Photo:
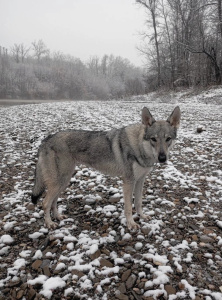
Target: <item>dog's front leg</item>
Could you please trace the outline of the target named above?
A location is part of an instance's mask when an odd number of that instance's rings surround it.
[[[140,218],[147,220],[149,220],[149,216],[144,215],[142,208],[142,200],[143,188],[145,177],[144,175],[143,177],[142,177],[136,181],[135,186],[134,192],[135,202],[135,206],[137,214],[141,217]]]
[[[132,181],[124,180],[123,185],[124,203],[124,208],[127,225],[128,228],[131,229],[135,229],[139,228],[139,225],[133,220],[132,211],[132,198],[134,187],[134,181]]]

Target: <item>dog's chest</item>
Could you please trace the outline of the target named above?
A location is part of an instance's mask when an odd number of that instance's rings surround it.
[[[145,176],[152,171],[153,167],[147,167],[145,168],[141,166],[136,162],[134,162],[133,165],[134,178],[137,180],[140,179],[140,178]]]

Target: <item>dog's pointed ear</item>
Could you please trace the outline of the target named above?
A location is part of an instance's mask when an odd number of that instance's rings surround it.
[[[149,111],[145,106],[142,110],[142,123],[147,126],[151,126],[152,124],[156,122],[156,121],[153,117]]]
[[[175,108],[169,117],[168,116],[167,122],[169,122],[171,126],[176,127],[174,128],[179,128],[180,123],[181,113],[179,106],[175,107]]]

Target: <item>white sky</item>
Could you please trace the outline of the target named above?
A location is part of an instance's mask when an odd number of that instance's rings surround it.
[[[52,51],[60,51],[66,54],[70,54],[85,61],[94,55],[101,57],[105,54],[110,54],[127,58],[134,64],[138,66],[142,66],[144,59],[135,47],[141,45],[141,39],[138,33],[144,30],[145,16],[143,9],[138,7],[133,0],[0,0],[0,45],[9,49],[16,43],[18,44],[22,43],[27,46],[30,46],[32,42],[42,39],[48,48]]]

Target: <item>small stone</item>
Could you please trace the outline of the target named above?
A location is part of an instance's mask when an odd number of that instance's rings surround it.
[[[116,294],[117,299],[124,300],[129,300],[128,296],[122,293],[118,290],[117,289]]]
[[[116,203],[120,201],[121,197],[120,196],[116,197],[118,196],[115,197],[115,195],[111,197],[110,197],[109,201],[112,203]]]
[[[103,253],[108,256],[110,255],[110,251],[108,249],[104,248],[103,250],[102,248],[102,253]]]
[[[167,258],[168,258],[169,261],[173,261],[174,256],[171,254],[169,254]]]
[[[100,260],[100,263],[101,267],[105,267],[112,268],[114,266],[110,261],[103,258]]]
[[[176,294],[176,290],[173,286],[169,285],[167,285],[166,284],[165,289],[168,295],[172,295]]]
[[[36,210],[35,209],[35,205],[31,203],[30,203],[26,206],[27,210],[32,211]]]
[[[157,266],[163,266],[164,264],[162,262],[155,260],[152,262]]]
[[[139,289],[144,289],[145,282],[141,281],[137,284]]]
[[[203,232],[207,235],[209,234],[213,234],[215,232],[213,230],[208,228],[204,228]]]
[[[179,230],[180,229],[184,229],[185,228],[184,223],[183,225],[182,223],[178,225]]]
[[[178,285],[180,290],[184,290],[185,289],[185,285],[184,284],[180,282]]]
[[[18,280],[12,281],[10,281],[9,286],[12,287],[19,286],[21,284],[21,280],[19,278]]]
[[[129,243],[125,240],[119,240],[118,243],[118,245],[122,247],[128,244]]]
[[[100,250],[97,250],[96,252],[90,255],[90,257],[93,261],[94,260],[99,257],[101,256],[101,254]]]
[[[48,266],[44,266],[43,269],[42,267],[44,275],[48,276],[49,278],[51,275],[50,270]]]
[[[137,276],[134,274],[133,274],[129,276],[126,282],[126,287],[127,289],[131,289],[135,284],[137,279]]]
[[[84,276],[85,274],[81,271],[75,269],[71,271],[72,275],[75,275],[79,277],[80,278]]]
[[[192,240],[194,241],[198,241],[198,236],[196,235],[192,235]]]
[[[180,205],[181,204],[180,199],[174,199],[174,204],[176,205]]]
[[[42,262],[41,266],[42,270],[45,266],[49,266],[51,262],[49,259],[44,259]]]
[[[128,246],[125,248],[126,252],[133,253],[137,252],[136,251],[133,247],[129,246]]]
[[[211,284],[209,284],[208,287],[210,290],[214,290],[215,288],[215,286]]]
[[[26,294],[27,300],[33,300],[36,294],[36,291],[31,287],[27,292],[27,296]]]
[[[126,281],[130,275],[131,273],[131,269],[129,269],[124,272],[123,273],[121,279],[122,281]]]
[[[96,202],[96,198],[94,197],[89,197],[91,198],[86,198],[85,200],[85,204],[92,205],[90,204],[95,204]]]
[[[139,288],[133,288],[133,290],[137,295],[141,295],[141,292]]]
[[[192,230],[196,231],[194,230],[199,230],[199,227],[197,225],[193,224],[189,224],[189,226]]]
[[[215,240],[207,235],[204,235],[200,236],[200,238],[201,242],[206,243],[213,243],[214,241]]]
[[[200,254],[199,252],[196,256],[200,262],[201,260],[202,262],[203,258],[202,254]]]
[[[196,133],[197,131],[197,133],[201,133],[206,130],[201,127],[197,127]]]
[[[26,283],[24,283],[20,286],[21,290],[26,290],[28,286],[28,284]]]
[[[125,283],[122,282],[119,286],[118,290],[122,293],[124,294],[125,292],[126,294],[126,290]]]
[[[149,228],[145,226],[141,228],[141,232],[145,235],[147,235],[151,232],[151,228]]]
[[[36,260],[32,265],[32,269],[38,270],[38,269],[41,265],[42,264],[42,260]]]
[[[11,299],[16,299],[16,289],[13,289],[11,292]]]
[[[17,293],[17,294],[16,298],[19,299],[21,299],[22,298],[24,294],[24,290],[19,290]]]
[[[6,294],[10,292],[10,288],[4,288],[6,289],[2,289],[1,292],[4,294]],[[5,298],[3,299],[5,300]]]

